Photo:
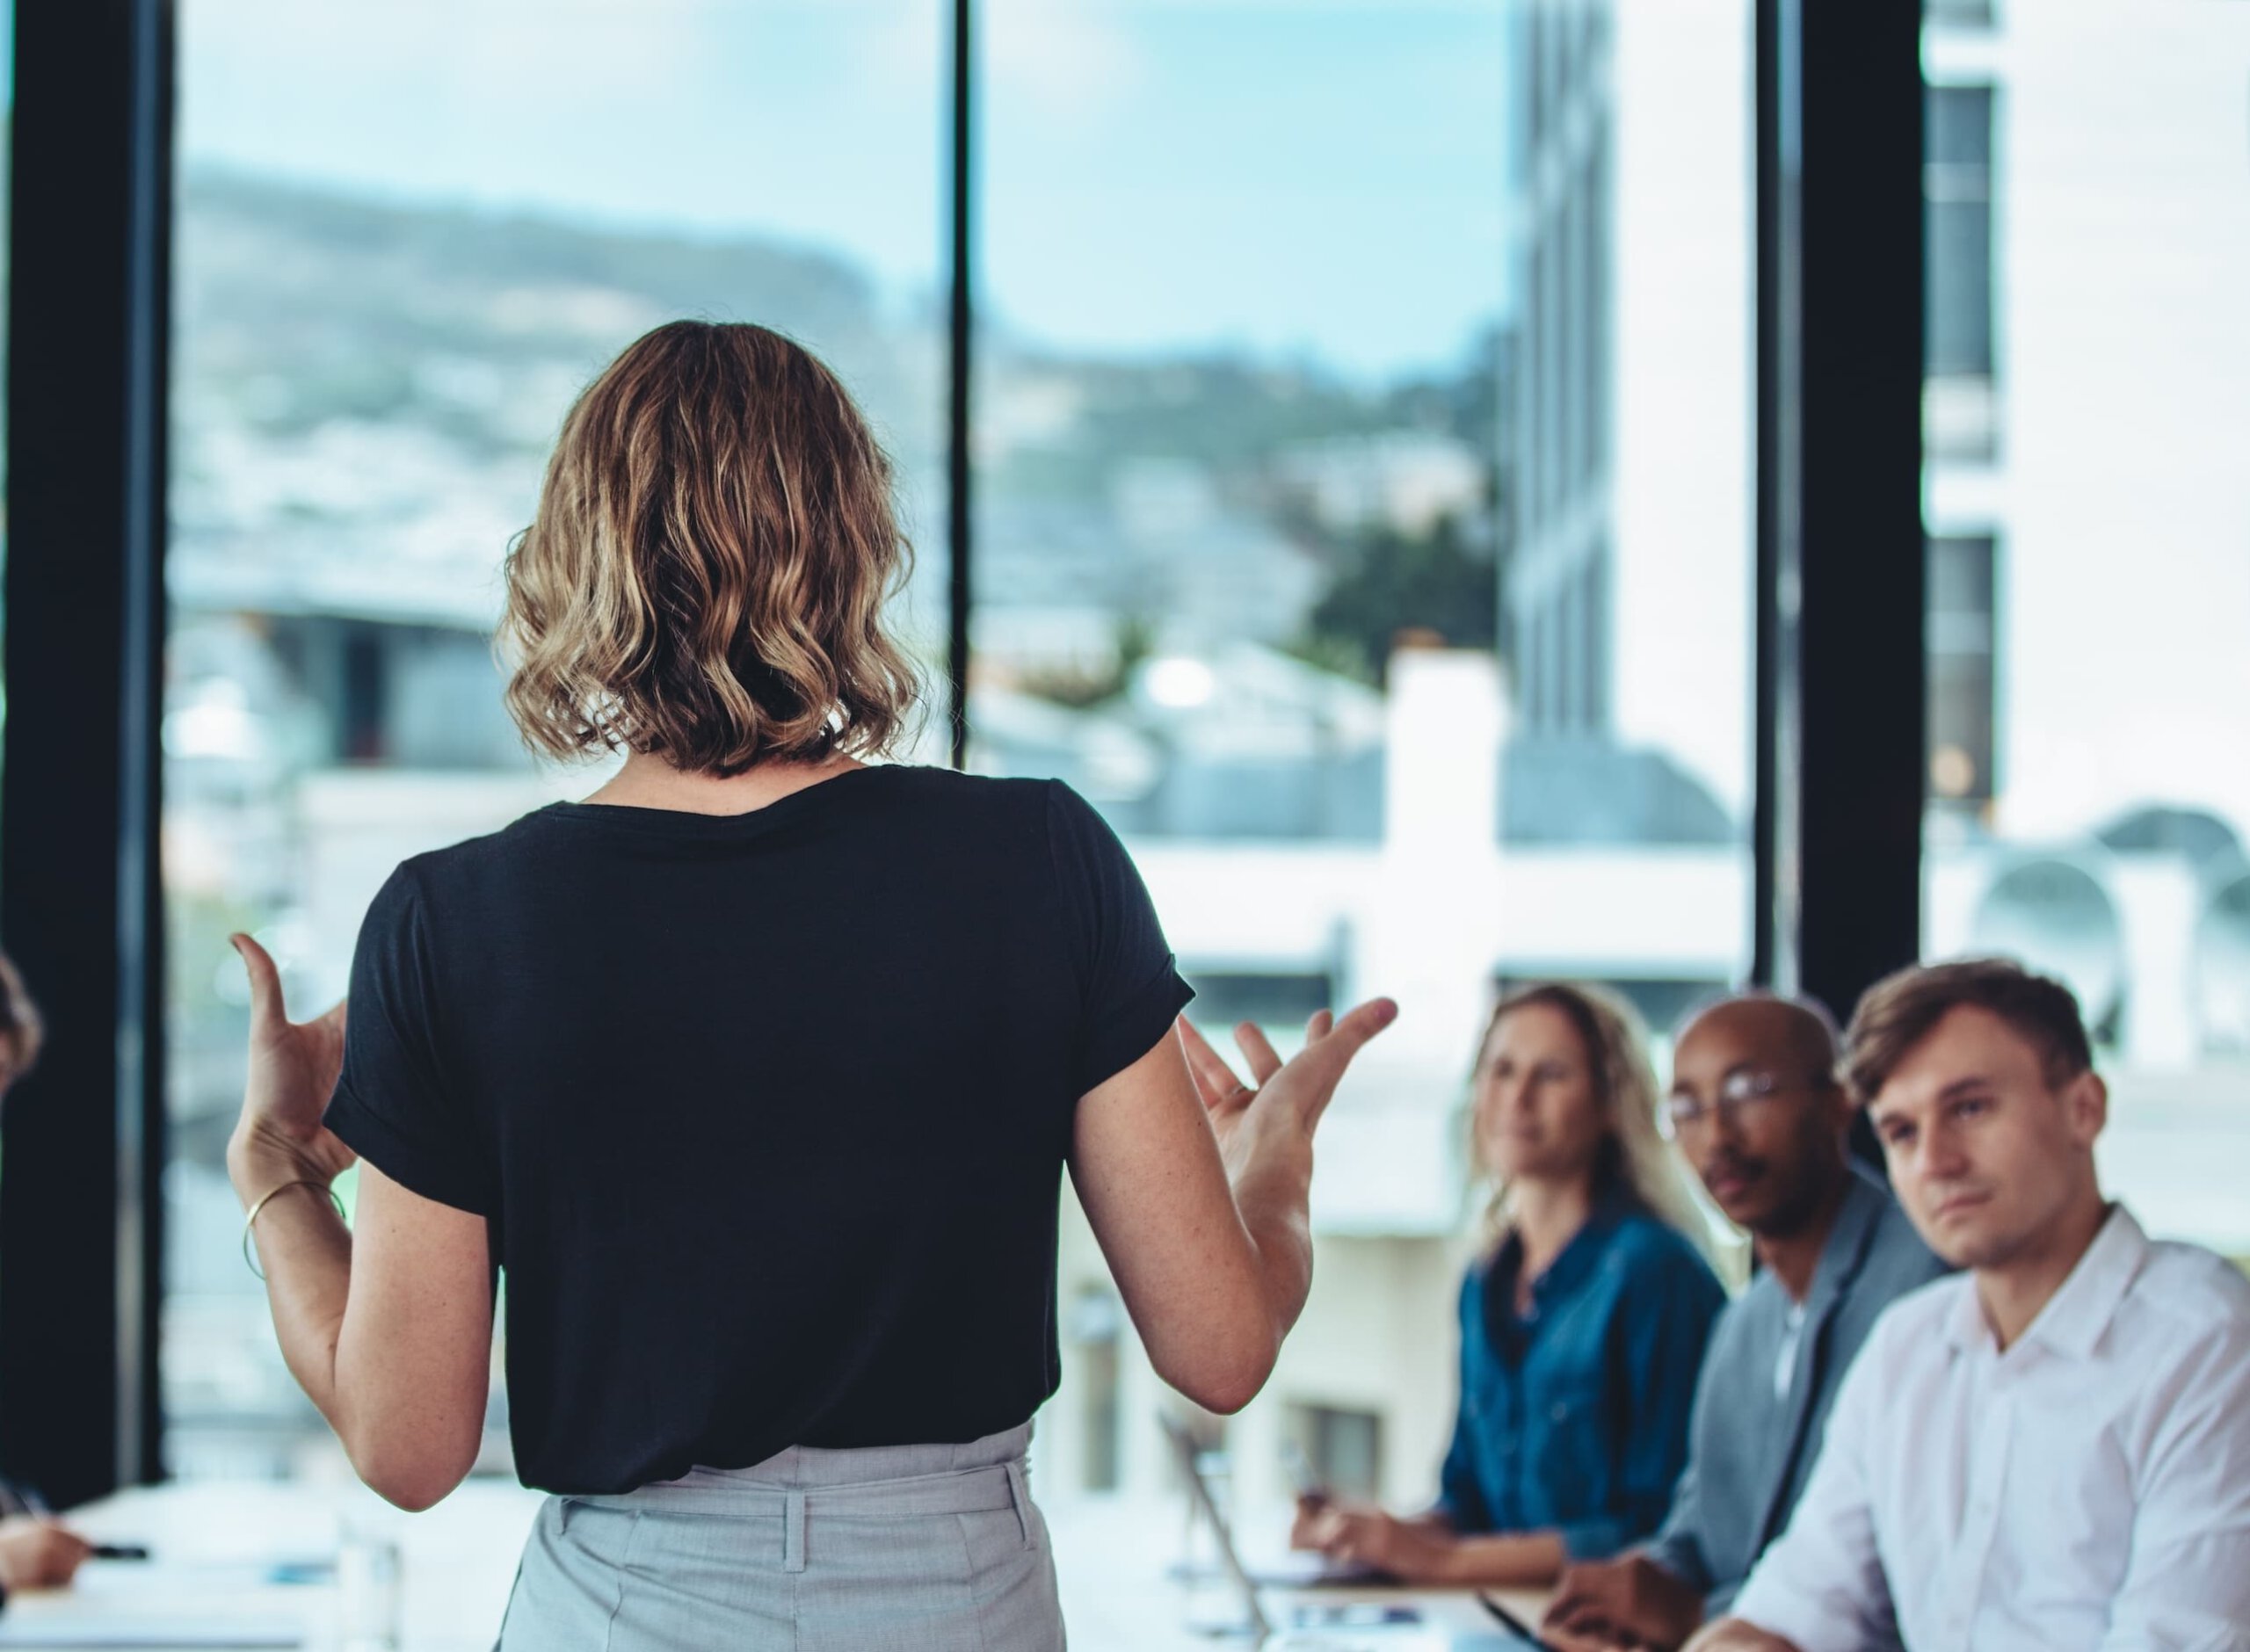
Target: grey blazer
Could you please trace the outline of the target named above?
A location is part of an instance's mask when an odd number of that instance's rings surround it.
[[[1705,1592],[1709,1613],[1721,1614],[1767,1546],[1783,1529],[1817,1459],[1835,1393],[1874,1322],[1894,1300],[1946,1272],[1881,1183],[1855,1165],[1842,1204],[1815,1270],[1786,1401],[1775,1396],[1775,1373],[1787,1334],[1788,1297],[1770,1272],[1761,1273],[1720,1318],[1702,1368],[1691,1419],[1689,1458],[1665,1525],[1646,1551],[1657,1562]]]

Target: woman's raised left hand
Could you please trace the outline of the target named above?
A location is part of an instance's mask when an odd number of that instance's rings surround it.
[[[322,1122],[342,1069],[347,1006],[342,1000],[307,1024],[292,1023],[287,1017],[279,969],[265,949],[247,934],[229,938],[248,971],[251,1001],[249,1067],[243,1112],[229,1142],[227,1156],[230,1177],[246,1207],[287,1181],[310,1180],[325,1186],[354,1162],[355,1154]]]

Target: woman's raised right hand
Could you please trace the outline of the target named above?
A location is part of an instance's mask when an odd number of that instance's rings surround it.
[[[1183,1015],[1177,1023],[1190,1072],[1220,1145],[1230,1177],[1238,1177],[1253,1151],[1278,1134],[1281,1147],[1307,1146],[1351,1061],[1365,1045],[1397,1018],[1397,1004],[1384,996],[1362,1003],[1339,1019],[1326,1010],[1317,1012],[1308,1023],[1305,1046],[1284,1062],[1258,1026],[1245,1021],[1234,1028],[1234,1037],[1255,1082],[1247,1084]]]
[[[1240,1409],[1266,1380],[1309,1293],[1313,1257],[1309,1205],[1313,1132],[1354,1055],[1397,1015],[1394,1003],[1377,998],[1334,1020],[1325,1012],[1312,1018],[1305,1048],[1285,1063],[1253,1027],[1237,1032],[1256,1082],[1245,1084],[1183,1018],[1139,1060],[1081,1098],[1074,1119],[1070,1171],[1090,1223],[1157,1373],[1199,1405],[1223,1413]]]

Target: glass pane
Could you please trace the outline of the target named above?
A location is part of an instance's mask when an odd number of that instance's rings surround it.
[[[1978,233],[1932,234],[1930,283],[1965,307],[1962,332],[1997,341],[2003,363],[1989,390],[2006,448],[1997,455],[1949,449],[1933,429],[1925,489],[1932,553],[1930,776],[1925,903],[1930,951],[2013,953],[2069,982],[2098,1032],[2113,1102],[2099,1154],[2106,1183],[2154,1230],[2250,1257],[2250,654],[2241,644],[2250,598],[2250,496],[2242,485],[2250,431],[2239,390],[2250,373],[2250,194],[2242,188],[2244,84],[2250,83],[2250,10],[2206,0],[2048,0],[2005,7],[1991,28],[1965,35],[1933,19],[1925,34],[1932,161],[1983,166]]]
[[[1211,1027],[1247,1018],[1289,1048],[1311,1003],[1392,992],[1405,1007],[1328,1116],[1316,1202],[1324,1286],[1267,1394],[1228,1425],[1237,1499],[1257,1519],[1286,1494],[1279,1445],[1297,1435],[1401,1507],[1429,1496],[1452,1413],[1448,1341],[1469,1192],[1462,1158],[1463,1082],[1499,984],[1550,974],[1611,982],[1662,1024],[1747,967],[1752,387],[1750,6],[1743,0],[1570,4],[1392,0],[1316,5],[1098,0],[1066,8],[994,7],[985,29],[973,760],[988,772],[1063,777],[1098,804],[1134,851]],[[1063,1398],[1041,1424],[1054,1506],[1096,1482],[1069,1349]],[[1153,1491],[1165,1461],[1147,1405],[1124,1405],[1121,1492]],[[1065,1295],[1107,1287],[1083,1228],[1065,1240]],[[1155,1393],[1129,1329],[1123,1388]]]
[[[1992,159],[1993,88],[1988,85],[1934,85],[1925,88],[1926,134],[1925,162],[1927,166],[1941,168],[1963,167],[1988,171]],[[1983,193],[1984,178],[1966,180],[1968,185]]]
[[[537,769],[515,743],[490,648],[502,552],[529,516],[544,457],[570,400],[592,371],[641,331],[681,315],[758,321],[788,330],[825,356],[855,389],[899,461],[925,587],[942,593],[942,346],[938,135],[943,20],[939,0],[446,0],[337,9],[264,0],[190,0],[181,9],[165,838],[172,1128],[163,1361],[171,1467],[182,1474],[281,1474],[333,1457],[334,1445],[279,1362],[262,1293],[244,1270],[221,1154],[240,1099],[247,1011],[227,931],[257,931],[284,962],[293,1011],[308,1016],[340,993],[364,906],[397,860],[599,784],[592,772]],[[942,634],[942,598],[914,605],[917,634]],[[488,1456],[504,1462],[504,1407],[494,1405]]]
[[[1946,85],[1928,88],[1925,102],[1927,369],[1931,375],[1989,377],[1992,372],[1992,178],[1994,93],[1991,85]]]
[[[1994,541],[1988,535],[1930,540],[1927,637],[1928,661],[1929,793],[1934,808],[1988,806],[1994,796],[1992,732],[1995,656]]]

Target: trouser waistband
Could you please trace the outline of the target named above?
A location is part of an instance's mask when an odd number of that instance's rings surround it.
[[[832,1514],[863,1516],[967,1513],[1012,1508],[1022,1471],[1019,1461],[1004,1464],[905,1479],[830,1486],[800,1487],[743,1482],[732,1486],[661,1482],[628,1493],[575,1496],[568,1500],[590,1505],[683,1512],[746,1518],[768,1518],[781,1514],[789,1502]]]
[[[795,1447],[742,1470],[698,1467],[679,1480],[650,1483],[627,1493],[573,1496],[567,1502],[645,1512],[662,1511],[749,1520],[778,1518],[784,1522],[785,1569],[803,1570],[804,1526],[809,1518],[881,1518],[1012,1511],[1027,1547],[1032,1539],[1024,1454],[1031,1434],[1028,1425],[961,1445],[832,1449]]]

